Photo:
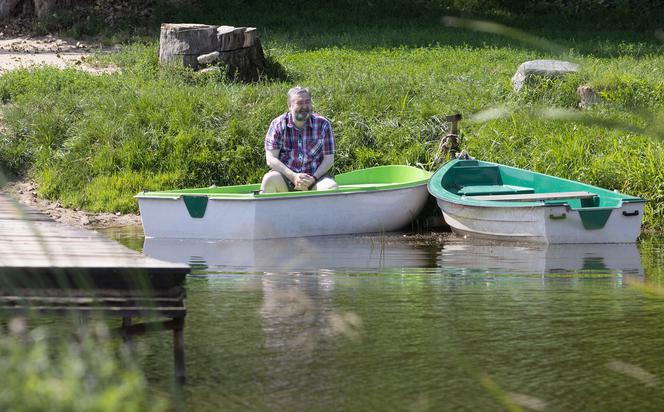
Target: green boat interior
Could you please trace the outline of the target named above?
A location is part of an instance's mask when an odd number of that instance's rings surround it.
[[[333,194],[395,189],[417,186],[426,184],[431,175],[428,171],[410,166],[398,165],[389,165],[374,167],[340,174],[334,177],[338,185],[337,189],[321,191],[297,191],[280,193],[260,194],[260,184],[254,184],[186,189],[152,192],[148,191],[141,193],[136,197],[168,198],[191,197],[203,197],[213,199],[256,199],[307,196],[329,195]]]
[[[525,170],[474,160],[456,160],[450,162],[433,176],[430,186],[437,195],[437,188],[443,189],[442,194],[448,192],[455,198],[461,197],[465,203],[487,206],[504,206],[565,205],[572,210],[578,211],[587,229],[602,228],[607,221],[613,209],[621,207],[624,202],[642,202],[642,199],[581,183]],[[552,219],[561,218],[553,215]]]

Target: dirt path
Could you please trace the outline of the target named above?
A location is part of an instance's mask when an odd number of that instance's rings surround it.
[[[120,226],[137,225],[141,225],[141,220],[139,215],[132,214],[108,213],[94,213],[73,209],[63,208],[59,202],[54,202],[41,198],[37,197],[37,187],[33,181],[25,180],[16,181],[8,183],[2,190],[11,196],[21,204],[30,208],[38,210],[49,216],[56,221],[73,226],[87,228],[114,227]]]
[[[16,69],[42,65],[47,65],[61,68],[76,67],[87,72],[99,74],[116,72],[120,69],[113,67],[94,67],[85,61],[92,52],[111,52],[119,49],[115,47],[103,47],[99,44],[55,37],[51,35],[36,37],[25,36],[11,37],[0,35],[0,74]]]

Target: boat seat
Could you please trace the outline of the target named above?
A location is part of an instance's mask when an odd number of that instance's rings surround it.
[[[457,194],[461,195],[471,196],[486,195],[519,194],[534,193],[534,189],[528,187],[524,187],[512,185],[474,185],[472,186],[465,186],[458,190]]]
[[[485,186],[494,185],[499,186],[503,184],[498,166],[465,166],[453,168],[444,176],[444,180],[441,182],[443,186],[455,190],[468,186]]]
[[[339,187],[340,189],[353,188],[372,188],[383,187],[392,185],[396,185],[398,183],[360,183],[356,184],[340,184]]]
[[[499,195],[472,196],[472,199],[480,200],[501,201],[541,201],[559,199],[589,199],[597,196],[593,193],[585,191],[577,191],[573,192],[540,193],[507,194]]]

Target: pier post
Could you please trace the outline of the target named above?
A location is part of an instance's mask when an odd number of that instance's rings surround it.
[[[175,372],[176,382],[180,384],[186,383],[186,369],[185,360],[184,337],[184,318],[174,318],[173,336],[173,345],[175,368]]]

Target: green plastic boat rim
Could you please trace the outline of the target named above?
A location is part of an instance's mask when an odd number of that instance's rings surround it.
[[[259,194],[260,184],[253,184],[229,186],[161,191],[148,191],[137,194],[134,198],[156,198],[177,199],[183,196],[191,204],[195,214],[201,213],[197,208],[204,207],[198,203],[202,200],[190,200],[194,198],[203,198],[211,200],[248,200],[255,201],[281,199],[291,199],[295,197],[342,196],[363,193],[390,191],[426,185],[432,173],[422,169],[411,166],[399,165],[389,165],[369,168],[339,174],[335,176],[339,189],[311,191],[299,191],[264,194]]]
[[[462,171],[467,167],[487,167],[501,168],[516,174],[521,173],[541,177],[555,181],[562,185],[573,187],[577,190],[587,190],[599,193],[597,197],[602,197],[604,201],[610,200],[615,201],[615,205],[608,206],[602,205],[587,205],[583,202],[577,207],[568,206],[569,210],[584,211],[590,227],[596,227],[600,221],[609,219],[603,215],[607,212],[595,212],[603,208],[616,209],[627,203],[646,203],[645,199],[640,198],[579,182],[499,164],[476,160],[451,160],[436,171],[429,181],[428,186],[429,192],[434,196],[452,203],[473,206],[478,206],[490,208],[521,208],[544,207],[555,205],[557,201],[502,201],[473,199],[473,196],[461,196],[453,193],[444,187],[442,179],[455,167]],[[560,187],[550,191],[560,191]]]

